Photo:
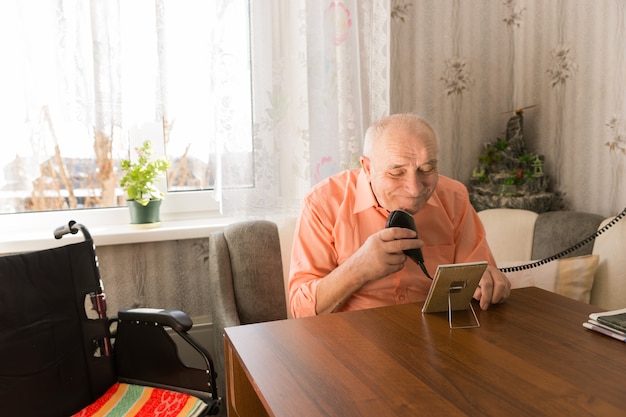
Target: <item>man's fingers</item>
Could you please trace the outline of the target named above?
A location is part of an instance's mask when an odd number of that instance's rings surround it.
[[[490,305],[504,302],[510,296],[510,283],[504,274],[502,274],[497,268],[489,267],[481,279],[479,286],[474,294],[475,298],[479,300],[481,309],[485,310],[488,309]]]
[[[393,227],[391,228],[386,228],[382,230],[379,234],[380,239],[386,242],[402,239],[413,239],[417,237],[417,233],[414,230],[406,228]]]

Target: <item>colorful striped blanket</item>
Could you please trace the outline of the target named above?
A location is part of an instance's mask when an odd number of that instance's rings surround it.
[[[164,417],[193,417],[200,416],[207,409],[207,404],[198,398],[187,394],[163,389],[120,383],[115,383],[105,394],[93,403],[72,417],[119,417],[124,416],[151,417],[155,416]]]

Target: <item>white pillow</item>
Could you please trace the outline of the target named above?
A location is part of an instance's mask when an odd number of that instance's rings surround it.
[[[563,295],[573,299],[589,303],[595,274],[599,260],[599,255],[587,255],[577,257],[560,259],[529,269],[507,273],[506,274],[510,281],[512,289],[533,286]],[[501,262],[498,266],[502,268],[528,264],[535,261],[511,261],[507,262]]]

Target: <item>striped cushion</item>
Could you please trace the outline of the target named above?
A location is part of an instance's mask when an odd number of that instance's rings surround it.
[[[200,416],[207,409],[207,404],[196,397],[186,394],[163,389],[120,383],[116,383],[95,402],[74,415],[81,417],[118,417],[125,416],[150,417],[158,415],[164,417],[191,417]]]

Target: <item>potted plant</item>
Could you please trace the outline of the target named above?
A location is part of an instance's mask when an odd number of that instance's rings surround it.
[[[160,207],[164,194],[157,188],[155,183],[160,177],[166,173],[171,163],[167,158],[153,158],[152,146],[150,140],[145,140],[141,147],[135,148],[137,156],[137,162],[132,162],[129,160],[122,160],[120,165],[123,175],[120,181],[120,186],[125,190],[131,218],[131,224],[150,225],[157,226],[160,221]]]

